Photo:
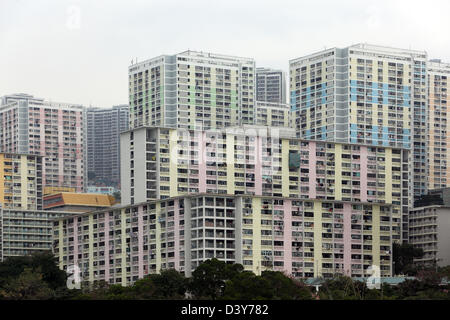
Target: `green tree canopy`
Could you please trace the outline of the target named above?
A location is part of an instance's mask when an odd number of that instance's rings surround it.
[[[198,298],[209,298],[214,300],[222,296],[225,288],[225,281],[232,279],[238,274],[243,271],[243,266],[239,264],[228,264],[215,258],[205,261],[194,270],[190,283],[190,291]]]
[[[38,252],[29,256],[9,257],[4,260],[0,265],[0,286],[6,282],[9,278],[16,278],[23,273],[26,268],[30,268],[32,272],[37,272],[38,269],[42,276],[42,280],[48,284],[51,289],[55,289],[66,285],[67,274],[58,268],[56,259],[51,252],[47,251],[43,252]]]
[[[400,274],[415,275],[416,269],[413,264],[413,258],[421,258],[424,254],[422,249],[416,248],[411,244],[401,244],[393,243],[393,259],[395,271],[394,269],[394,274]]]
[[[43,279],[43,274],[38,271],[40,270],[33,270],[30,268],[25,268],[23,272],[17,277],[10,277],[0,288],[0,298],[4,299],[17,300],[32,300],[51,299],[53,296],[53,291]]]

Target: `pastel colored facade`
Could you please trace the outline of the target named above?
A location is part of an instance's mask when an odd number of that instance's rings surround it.
[[[76,193],[76,189],[71,187],[44,187],[44,195],[54,194],[64,192]]]
[[[450,123],[447,119],[447,115],[450,114],[450,96],[448,95],[450,91],[450,64],[443,63],[435,60],[429,62],[428,75],[429,93],[428,127],[429,147],[428,151],[429,175],[429,189],[433,189],[444,188],[450,186],[450,147]]]
[[[284,71],[267,68],[256,68],[256,100],[260,101],[285,104],[286,102],[286,75]]]
[[[290,127],[291,124],[290,121],[291,118],[289,105],[285,104],[268,102],[256,101],[255,114],[255,119],[254,124],[257,125],[277,127]]]
[[[0,261],[12,256],[25,256],[40,251],[50,251],[52,248],[52,231],[53,219],[71,214],[66,212],[50,212],[39,210],[23,210],[0,208]]]
[[[203,129],[218,128],[232,125],[253,123],[255,92],[255,64],[254,59],[191,51],[186,51],[175,55],[164,55],[129,66],[129,86],[130,128],[148,125],[178,128]]]
[[[42,157],[36,155],[0,153],[0,203],[6,209],[41,210],[42,210]]]
[[[207,193],[252,195],[384,203],[393,204],[393,241],[401,241],[402,212],[408,212],[408,206],[411,201],[408,190],[408,152],[400,148],[380,147],[342,143],[303,140],[295,137],[294,129],[270,127],[243,126],[221,130],[199,131],[165,128],[138,128],[121,134],[121,152],[122,178],[121,203],[125,205],[178,196],[184,194]]]
[[[355,277],[367,277],[366,269],[375,264],[380,267],[382,276],[391,276],[392,237],[391,232],[391,205],[360,203],[314,199],[302,199],[241,195],[196,194],[88,213],[74,217],[63,217],[54,222],[54,252],[62,270],[67,270],[69,266],[79,266],[83,281],[91,282],[102,280],[111,283],[127,285],[148,274],[157,273],[165,269],[174,268],[188,276],[201,262],[214,257],[225,262],[243,264],[245,269],[259,274],[264,270],[278,270],[298,278],[323,276],[327,278],[339,273]]]
[[[377,46],[364,44],[358,44],[343,49],[335,48],[326,50],[290,61],[290,99],[293,122],[300,138],[368,144],[383,146],[396,146],[410,149],[410,168],[412,192],[415,199],[426,193],[428,185],[428,166],[427,162],[428,140],[427,134],[428,106],[427,88],[428,84],[427,75],[428,65],[426,52]],[[403,237],[408,240],[407,211],[404,211]]]
[[[84,168],[84,106],[53,102],[23,94],[16,94],[2,97],[0,109],[0,152],[9,152],[41,155],[43,159],[43,186],[70,187],[76,188],[77,192],[82,192],[84,188],[85,173]]]
[[[88,108],[86,112],[86,153],[88,177],[88,181],[89,185],[120,187],[120,133],[129,129],[129,109],[128,105],[118,105],[111,108]]]
[[[423,257],[419,259],[414,259],[414,263],[418,265],[429,266],[433,266],[437,265],[441,267],[450,265],[450,207],[439,205],[433,205],[429,206],[410,209],[409,227],[410,225],[409,238],[409,243],[415,247],[423,249],[424,253]]]
[[[115,204],[115,200],[112,196],[104,194],[78,193],[64,193],[53,194],[44,196],[43,202],[43,206],[44,210],[60,211],[69,212],[85,212],[97,210],[99,209],[113,206]]]

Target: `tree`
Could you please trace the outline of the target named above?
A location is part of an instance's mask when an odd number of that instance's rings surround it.
[[[438,271],[439,271],[442,277],[447,277],[450,281],[450,266],[447,266],[443,267],[439,267]]]
[[[426,287],[433,288],[438,288],[442,278],[439,272],[436,272],[435,270],[429,269],[431,270],[419,270],[417,273],[416,278],[425,284]]]
[[[153,299],[183,299],[187,288],[187,281],[185,277],[179,272],[174,269],[167,269],[169,270],[164,270],[159,274],[150,275],[146,278],[139,280],[135,283],[134,288],[135,292],[139,292],[138,296],[141,297],[141,295],[148,296],[148,293],[151,293]]]
[[[66,286],[67,276],[66,272],[60,269],[57,264],[57,259],[51,252],[47,251],[34,254],[31,257],[31,266],[33,270],[40,269],[43,275],[43,279],[49,286],[53,290],[59,287]]]
[[[273,291],[271,287],[269,282],[261,277],[256,276],[253,272],[245,271],[234,276],[233,279],[227,281],[225,285],[224,296],[223,298],[229,300],[243,300],[266,299],[271,299],[273,296]]]
[[[367,288],[365,283],[358,281],[354,282],[350,277],[340,275],[335,278],[327,280],[325,282],[321,287],[319,294],[321,300],[359,300],[363,299],[365,292]]]
[[[54,290],[55,289],[66,285],[67,274],[58,268],[56,259],[51,252],[47,251],[35,253],[29,256],[9,257],[0,264],[0,286],[6,282],[8,278],[16,278],[23,273],[26,268],[30,268],[32,272],[37,272],[38,269],[42,276],[42,280],[47,283],[50,288]]]
[[[421,258],[424,254],[422,249],[416,248],[411,244],[401,244],[393,243],[393,255],[394,269],[395,267],[394,274],[402,274],[415,275],[416,269],[413,264],[413,258]]]
[[[15,278],[9,278],[0,290],[0,297],[4,299],[19,300],[39,300],[50,299],[53,295],[53,291],[43,279],[43,274],[37,271],[34,271],[30,268],[25,268],[23,272],[19,276]]]
[[[280,272],[274,271],[263,271],[261,277],[269,283],[269,285],[273,292],[274,299],[288,300],[295,299],[293,300],[304,299],[312,299],[311,291],[304,286]]]
[[[196,268],[192,274],[192,276],[189,287],[191,292],[198,298],[209,298],[214,300],[223,295],[225,285],[225,281],[233,278],[243,270],[243,266],[238,264],[232,265],[228,264],[215,258],[204,262]]]
[[[4,261],[0,263],[0,287],[6,284],[9,278],[14,278],[19,277],[22,272],[23,272],[25,267],[30,265],[30,261],[29,257],[23,256],[17,257],[7,257]]]

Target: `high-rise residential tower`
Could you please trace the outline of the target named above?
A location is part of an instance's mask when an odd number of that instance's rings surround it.
[[[410,149],[409,171],[411,180],[405,183],[409,184],[411,189],[409,202],[411,206],[412,194],[416,198],[425,193],[428,185],[427,148],[427,56],[426,52],[362,44],[358,44],[343,49],[333,48],[290,61],[290,98],[293,123],[300,137],[309,139],[370,144],[380,146],[396,146]],[[407,212],[405,210],[403,218],[404,239],[408,239]]]
[[[398,242],[401,238],[401,227],[402,211],[408,211],[408,151],[402,148],[305,140],[296,138],[294,129],[278,127],[243,126],[236,128],[227,128],[219,130],[202,131],[167,128],[144,127],[133,129],[121,134],[122,204],[126,205],[189,194],[204,193],[231,194],[284,197],[307,199],[321,199],[392,204],[392,240]]]
[[[130,123],[131,128],[147,125],[177,128],[200,129],[218,128],[231,125],[242,124],[252,124],[254,119],[255,81],[255,63],[253,59],[190,51],[186,51],[175,55],[164,55],[129,66],[129,89]]]
[[[291,116],[289,104],[275,103],[260,101],[256,101],[255,114],[254,124],[259,125],[277,127],[291,127]]]
[[[43,159],[42,163],[43,179],[42,183],[44,187],[73,187],[79,192],[83,192],[85,176],[84,159],[84,129],[85,110],[83,106],[71,104],[47,101],[43,99],[24,94],[15,94],[2,97],[0,108],[0,152],[41,155]]]
[[[286,76],[284,71],[266,68],[256,68],[256,101],[262,101],[276,103],[286,103]]]
[[[428,149],[429,181],[429,189],[436,189],[450,186],[450,121],[448,121],[447,116],[450,112],[450,100],[448,95],[450,91],[450,64],[443,63],[439,60],[431,60],[428,65],[428,84],[429,88],[428,95],[429,100],[428,103],[428,140],[429,138]]]
[[[88,177],[88,185],[97,186],[111,186],[116,188],[120,188],[120,133],[127,130],[129,126],[129,110],[128,105],[118,105],[111,108],[88,108],[86,114],[87,157]]]
[[[43,206],[42,173],[42,157],[37,155],[18,154],[4,153],[0,153],[0,204],[5,209],[32,210],[42,210]]]

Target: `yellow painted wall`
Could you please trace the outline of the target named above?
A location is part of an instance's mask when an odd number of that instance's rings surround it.
[[[235,187],[234,172],[234,136],[230,134],[227,134],[226,139],[226,152],[227,174],[227,193],[230,194],[234,194]]]
[[[261,206],[262,208],[261,202],[261,198],[253,198],[252,202],[253,212],[253,249],[252,247],[253,253],[253,272],[258,275],[260,275],[263,267],[261,263],[262,259],[261,252]]]
[[[314,277],[319,277],[322,273],[322,201],[314,201]]]
[[[282,195],[285,197],[289,197],[289,140],[287,139],[283,139],[282,142],[282,165],[281,163],[282,171]]]
[[[380,266],[380,207],[377,205],[373,205],[372,214],[372,246],[373,264],[377,266]]]

